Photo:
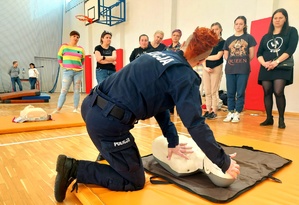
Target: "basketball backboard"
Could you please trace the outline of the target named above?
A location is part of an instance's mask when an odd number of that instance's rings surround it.
[[[94,22],[111,26],[124,22],[126,19],[126,0],[85,0],[84,3],[84,15],[88,17],[89,18],[93,19],[93,23]],[[87,25],[91,24],[88,22],[86,22],[86,26]]]
[[[99,10],[98,12],[99,6],[98,0],[85,0],[84,9],[86,10],[84,11],[85,13],[84,15],[94,20],[92,21],[94,22],[99,20],[99,14],[98,16]],[[89,22],[86,22],[86,24],[89,24]]]

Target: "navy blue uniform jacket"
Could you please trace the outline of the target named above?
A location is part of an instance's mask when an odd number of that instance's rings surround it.
[[[178,135],[175,127],[171,121],[168,109],[175,105],[178,113],[184,125],[194,140],[208,157],[212,161],[220,167],[224,173],[229,168],[230,162],[229,156],[225,154],[223,150],[215,140],[213,133],[202,116],[201,102],[199,90],[201,79],[188,63],[181,52],[163,51],[148,53],[143,55],[126,66],[120,71],[110,76],[99,85],[99,89],[106,95],[117,105],[132,112],[136,117],[136,119],[146,119],[154,116],[162,130],[163,134],[167,139],[169,144],[168,147],[175,147],[178,143]]]

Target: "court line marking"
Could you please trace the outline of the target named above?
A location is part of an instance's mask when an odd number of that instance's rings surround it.
[[[82,136],[87,134],[87,132],[85,133],[77,134],[62,136],[53,137],[40,139],[32,140],[28,140],[17,142],[8,143],[0,144],[0,147],[8,146],[12,145],[16,145],[29,143],[38,142],[52,140],[56,139],[60,139],[72,137]]]
[[[18,145],[22,144],[38,142],[52,140],[58,139],[62,139],[71,137],[75,137],[79,136],[88,135],[87,131],[86,133],[76,134],[63,136],[59,136],[47,138],[31,140],[27,140],[23,141],[15,142],[0,144],[0,147],[2,147],[14,145]],[[138,123],[140,126],[133,127],[137,129],[138,129],[146,127],[160,128],[158,124],[152,124]],[[186,135],[186,133],[179,132],[177,133],[182,134]],[[175,124],[178,122],[172,122]]]

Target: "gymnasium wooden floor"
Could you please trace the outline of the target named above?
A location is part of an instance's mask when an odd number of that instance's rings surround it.
[[[17,133],[0,135],[0,204],[7,205],[18,204],[31,205],[41,204],[45,205],[52,204],[56,204],[53,194],[53,187],[56,174],[55,168],[57,156],[62,153],[78,159],[95,160],[98,153],[87,135],[85,127],[80,127]],[[254,140],[260,142],[270,142],[276,145],[283,145],[299,149],[299,140],[298,136],[299,130],[299,115],[292,113],[286,113],[285,120],[287,128],[283,130],[277,128],[277,114],[274,113],[275,119],[274,127],[260,127],[258,124],[264,120],[265,114],[261,112],[251,111],[246,111],[242,113],[241,119],[240,123],[234,124],[221,122],[227,113],[224,111],[219,111],[217,120],[206,120],[213,131],[217,140],[221,142],[223,136],[229,136],[233,138],[238,138],[245,145],[247,140]],[[140,149],[141,155],[146,155],[151,153],[151,141],[156,137],[162,134],[154,119],[149,119],[138,123],[132,132]],[[0,104],[0,116],[11,115],[18,116],[20,111],[28,104]],[[49,103],[33,104],[37,107],[41,107],[50,113],[55,109],[59,93],[51,94],[51,99]],[[82,204],[73,193],[68,192],[66,198],[62,204]],[[72,112],[72,93],[69,93],[65,104],[61,112]],[[187,133],[179,118],[172,116],[179,133]],[[86,95],[87,94],[81,94],[81,102]]]

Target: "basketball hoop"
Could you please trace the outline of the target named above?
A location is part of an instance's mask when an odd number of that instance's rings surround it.
[[[93,19],[88,17],[89,16],[81,15],[77,15],[75,16],[78,20],[83,21],[89,21],[87,22],[91,24],[92,22],[93,24]]]

